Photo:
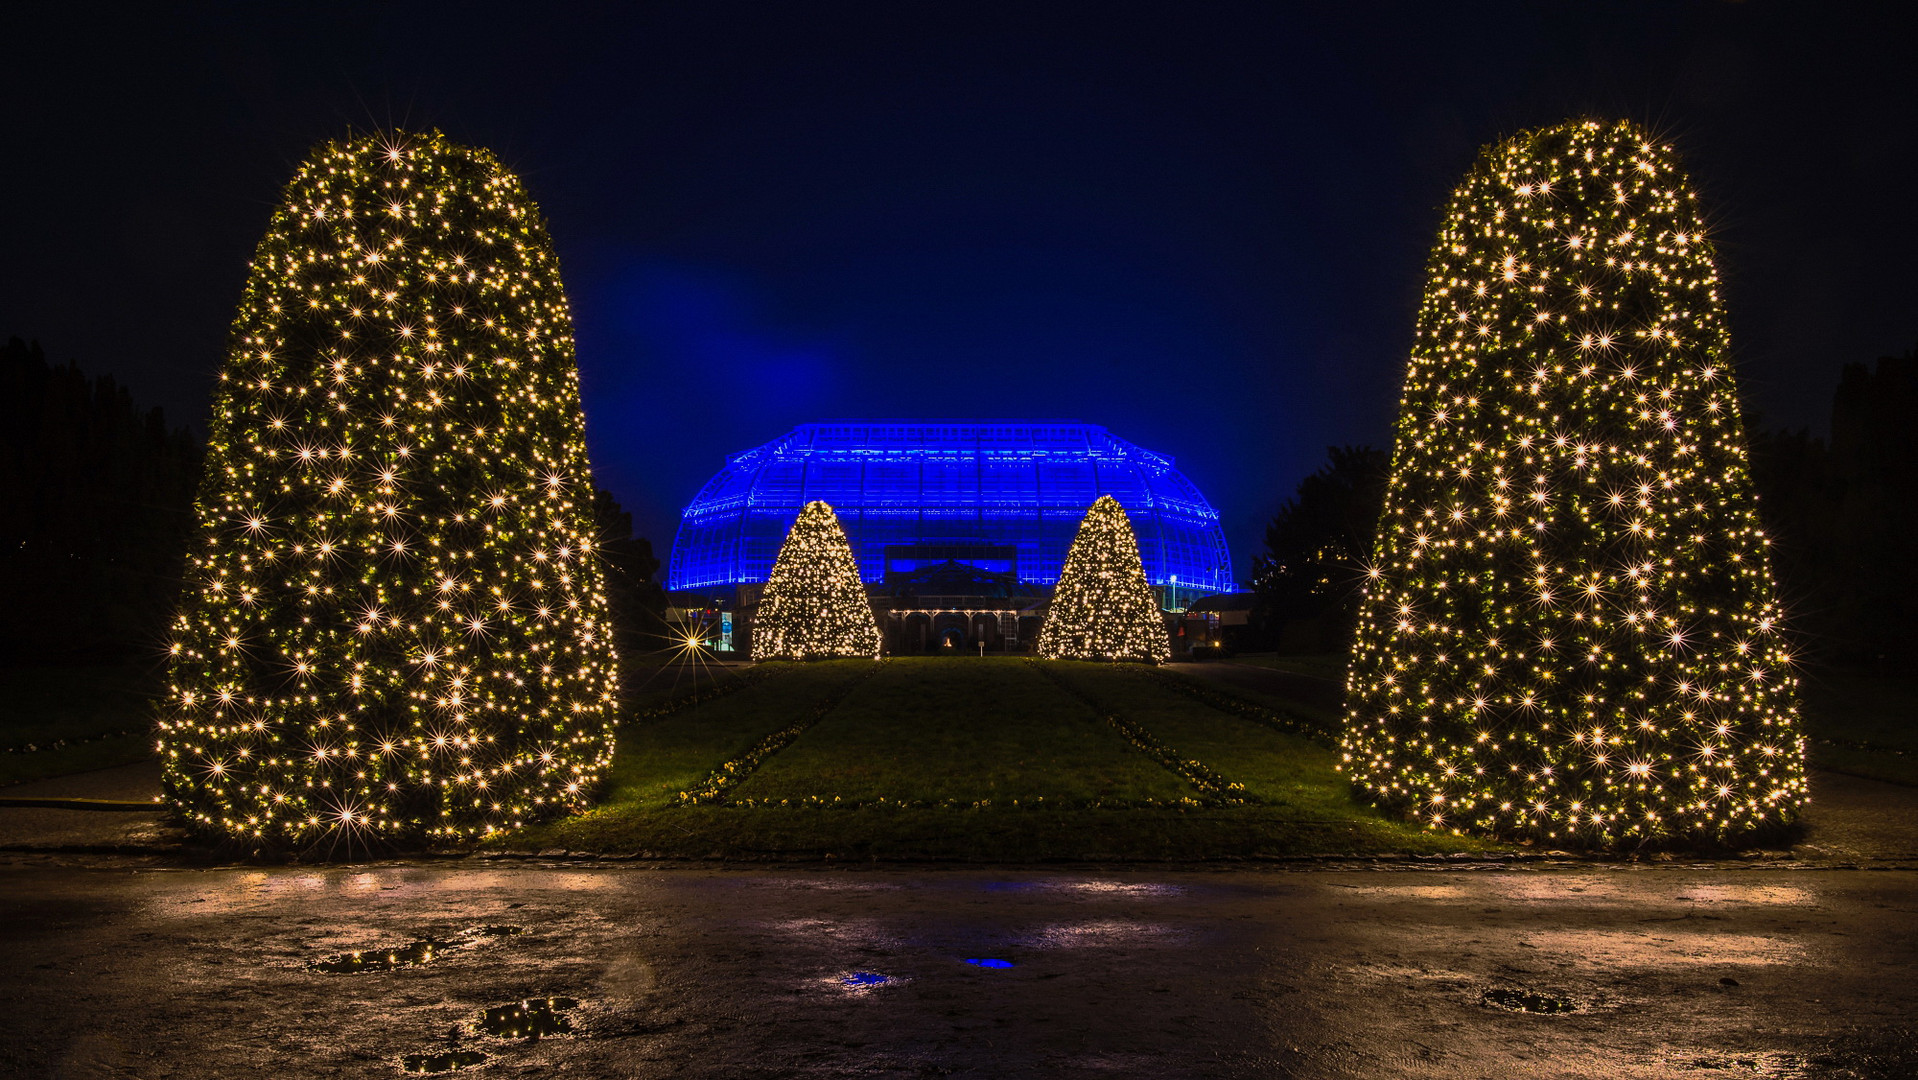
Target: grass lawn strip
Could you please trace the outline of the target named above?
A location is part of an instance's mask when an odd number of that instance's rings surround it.
[[[875,794],[953,796],[921,805],[874,804],[831,812],[814,805],[683,804],[677,793],[825,699],[871,661],[770,665],[777,677],[656,722],[622,729],[609,789],[595,810],[496,837],[478,846],[495,851],[583,853],[620,857],[1019,863],[1055,861],[1190,861],[1464,853],[1498,850],[1498,845],[1407,827],[1350,802],[1330,764],[1283,749],[1312,744],[1206,708],[1139,675],[1097,665],[1072,665],[1085,680],[1113,680],[1100,693],[1179,748],[1209,761],[1228,761],[1250,793],[1276,804],[1198,805],[1199,791],[1126,746],[1084,704],[1019,660],[899,659],[859,686],[826,719],[752,775],[746,790],[784,773],[790,795],[826,791],[814,766],[863,747],[868,760],[876,744],[857,737],[876,726],[897,732],[897,747],[920,746],[914,755],[883,758]],[[975,760],[976,744],[927,742],[904,709],[913,702],[966,717],[968,710],[1005,713],[998,735],[1052,738],[1052,750],[1023,764]],[[1089,772],[1123,780],[1109,799],[1143,790],[1174,795],[1157,806],[1086,806],[1059,797],[1060,774],[1086,788],[1078,765],[1087,760]],[[1252,762],[1287,762],[1335,804],[1328,814]]]
[[[1166,769],[1180,776],[1208,795],[1208,802],[1215,805],[1234,805],[1244,802],[1244,785],[1229,780],[1199,760],[1188,758],[1156,738],[1142,726],[1112,708],[1062,676],[1059,671],[1061,662],[1035,663],[1036,668],[1057,685],[1090,706],[1137,749]]]
[[[1001,802],[978,809],[870,807],[848,811],[798,807],[736,807],[722,804],[599,811],[507,834],[479,846],[485,849],[529,853],[574,853],[650,859],[1013,863],[1138,861],[1181,862],[1301,859],[1322,856],[1432,855],[1507,850],[1496,845],[1358,820],[1313,822],[1282,808],[1258,806],[1122,809],[1055,806],[1044,804],[1014,808]]]
[[[1339,683],[1344,681],[1349,656],[1343,652],[1318,654],[1243,654],[1214,661],[1251,667],[1259,667]]]
[[[949,810],[1090,808],[1192,808],[1217,802],[1211,793],[1143,760],[1083,703],[1018,658],[896,657],[878,677],[863,685],[829,717],[740,788],[729,801],[739,807],[822,807],[838,811],[871,808],[940,808]]]
[[[783,671],[786,666],[778,664],[762,664],[739,671],[728,671],[723,678],[717,675],[704,679],[695,676],[694,685],[690,690],[670,692],[664,698],[635,709],[621,722],[622,726],[646,724],[667,718],[693,706],[709,703],[719,698],[754,685]]]
[[[1291,708],[1267,704],[1197,679],[1157,669],[1140,667],[1141,673],[1165,686],[1217,710],[1246,718],[1281,732],[1304,735],[1312,739],[1329,742],[1337,738],[1337,719],[1318,716],[1318,710],[1308,711],[1293,702]]]
[[[620,727],[616,754],[598,805],[586,815],[591,818],[677,805],[679,793],[695,786],[723,762],[742,753],[871,663],[865,660],[807,665],[781,663],[756,665],[753,680],[722,699],[707,699],[660,719]]]
[[[0,669],[0,786],[127,764],[153,757],[153,703],[161,689],[161,681],[153,671],[137,665],[78,665],[72,666]]]
[[[11,785],[125,765],[149,759],[154,756],[154,742],[150,732],[143,730],[136,734],[116,734],[69,742],[49,748],[0,754],[0,790]]]
[[[724,762],[701,781],[678,795],[680,804],[720,803],[727,800],[728,792],[752,775],[766,759],[782,750],[838,706],[856,687],[886,666],[887,661],[861,661],[865,666],[857,674],[837,684],[803,716],[760,740],[744,752]]]
[[[1918,786],[1918,695],[1918,679],[1819,670],[1801,676],[1805,733],[1810,741],[1810,758],[1816,767],[1909,786]]]
[[[1191,699],[1155,676],[1154,670],[1135,665],[1122,665],[1092,680],[1082,665],[1055,663],[1059,678],[1083,684],[1087,692],[1110,702],[1122,702],[1128,714],[1188,752],[1226,771],[1242,784],[1245,796],[1302,826],[1355,822],[1407,837],[1425,831],[1353,800],[1349,781],[1336,771],[1337,753],[1333,749],[1297,733],[1279,730],[1238,713],[1194,708]]]

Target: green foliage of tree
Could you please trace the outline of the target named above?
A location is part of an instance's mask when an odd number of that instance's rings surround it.
[[[1528,133],[1488,149],[1452,197],[1433,253],[1403,392],[1393,465],[1348,676],[1343,764],[1362,791],[1431,825],[1601,845],[1679,837],[1724,840],[1791,819],[1807,795],[1795,678],[1755,505],[1711,246],[1697,200],[1669,149],[1632,125],[1579,122]]]
[[[1760,509],[1769,533],[1777,538],[1778,574],[1794,614],[1794,634],[1820,662],[1906,672],[1918,656],[1908,629],[1918,618],[1918,428],[1910,419],[1918,410],[1918,351],[1880,359],[1875,366],[1846,364],[1833,400],[1830,440],[1814,438],[1807,432],[1765,432],[1753,438],[1753,476],[1762,495]]]
[[[779,551],[753,619],[751,645],[756,659],[817,659],[879,655],[884,645],[881,632],[847,536],[829,504],[815,499],[802,508]]]
[[[194,543],[171,650],[170,691],[158,724],[168,796],[190,826],[203,833],[272,844],[313,845],[482,835],[585,806],[611,760],[617,691],[613,637],[597,544],[570,319],[547,229],[519,181],[488,153],[433,136],[387,133],[322,145],[289,183],[253,261],[215,398]]]
[[[1349,646],[1359,599],[1371,556],[1389,468],[1389,455],[1369,446],[1327,447],[1328,463],[1300,482],[1295,493],[1266,527],[1264,552],[1255,556],[1252,587],[1256,596],[1255,619],[1275,633],[1288,624],[1305,624],[1314,651],[1341,651]]]
[[[1112,496],[1101,496],[1088,510],[1068,552],[1038,637],[1037,652],[1048,658],[1162,663],[1170,658],[1169,639],[1162,610],[1147,580],[1135,533],[1122,506]]]
[[[631,516],[605,489],[594,489],[593,518],[611,616],[615,627],[615,635],[622,657],[658,650],[667,631],[664,615],[667,604],[666,592],[655,577],[661,565],[648,538],[634,536]]]
[[[192,495],[200,474],[202,447],[185,428],[170,428],[161,409],[139,410],[128,391],[108,376],[89,378],[75,364],[50,365],[39,345],[14,337],[0,351],[0,651],[12,662],[58,663],[147,660],[159,652],[177,595],[191,523]]]

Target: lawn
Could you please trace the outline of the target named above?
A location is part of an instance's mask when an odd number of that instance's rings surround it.
[[[1184,756],[1203,761],[1227,779],[1242,786],[1245,797],[1257,802],[1297,811],[1313,820],[1345,819],[1353,812],[1349,786],[1335,771],[1337,754],[1329,745],[1240,716],[1194,706],[1193,699],[1143,671],[1126,667],[1106,668],[1055,661],[1047,666],[1065,682],[1111,710],[1122,711]]]
[[[1247,653],[1224,658],[1220,662],[1267,668],[1339,683],[1344,681],[1348,657],[1343,651],[1338,653],[1306,654]]]
[[[1806,734],[1811,738],[1811,758],[1816,767],[1918,787],[1918,680],[1858,674],[1817,672],[1804,675],[1802,685]]]
[[[773,735],[833,693],[869,672],[871,661],[834,661],[814,664],[772,663],[758,665],[747,674],[733,674],[744,683],[732,693],[715,696],[711,684],[698,688],[705,700],[684,706],[659,719],[628,724],[621,728],[609,793],[599,813],[618,808],[657,809],[676,805],[680,794],[691,790],[724,762],[740,757],[760,741]],[[693,700],[692,693],[666,702]]]
[[[1005,658],[906,658],[760,667],[768,673],[741,690],[623,730],[613,776],[602,806],[586,814],[498,838],[489,846],[512,850],[564,850],[668,857],[926,859],[979,861],[1225,859],[1493,850],[1497,845],[1411,828],[1352,801],[1326,747],[1213,707],[1158,682],[1163,677],[1122,666],[1036,663]],[[1194,782],[1194,776],[1244,785],[1230,791]]]
[[[758,666],[740,690],[623,730],[611,792],[597,811],[500,839],[495,847],[683,857],[1016,861],[1260,859],[1322,855],[1494,851],[1501,845],[1421,831],[1354,802],[1326,738],[1299,731],[1333,721],[1318,684],[1300,683],[1303,698],[1140,667],[994,658],[903,658],[877,664],[866,661]],[[1911,783],[1918,739],[1910,722],[1913,682],[1829,675],[1807,686],[1807,720],[1816,764]]]
[[[808,802],[899,805],[968,806],[977,802],[1087,806],[1163,805],[1199,797],[1203,793],[1135,750],[1087,706],[1019,659],[911,658],[891,661],[786,752],[778,754],[739,787],[734,801],[742,806]]]
[[[95,665],[58,667],[0,669],[0,786],[131,763],[152,756],[152,702],[161,690],[158,674],[143,667]]]

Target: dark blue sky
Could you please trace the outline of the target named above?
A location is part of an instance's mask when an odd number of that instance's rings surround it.
[[[525,178],[549,220],[573,300],[594,469],[665,555],[681,507],[729,454],[809,420],[861,416],[1082,418],[1173,457],[1222,512],[1242,580],[1270,515],[1332,442],[1385,445],[1438,208],[1483,142],[1574,115],[1633,117],[1677,144],[1713,214],[1743,391],[1768,426],[1823,426],[1839,367],[1917,345],[1918,105],[1905,35],[1879,14],[1778,2],[1472,5],[938,4],[647,4],[608,22],[545,5],[323,5],[297,11],[199,7],[186,14],[61,4],[0,15],[9,61],[0,107],[0,333],[28,336],[200,428],[249,255],[291,170],[320,139],[397,123],[491,147]]]

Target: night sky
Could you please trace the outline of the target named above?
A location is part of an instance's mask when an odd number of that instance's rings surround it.
[[[1742,390],[1764,426],[1823,428],[1840,367],[1918,346],[1918,96],[1908,38],[1886,18],[1806,2],[1426,5],[1224,5],[940,4],[902,1],[881,5],[643,4],[614,22],[570,13],[564,4],[355,5],[162,12],[47,4],[0,15],[7,56],[0,102],[0,334],[28,337],[201,430],[248,260],[284,183],[317,141],[378,127],[432,128],[493,150],[524,179],[549,220],[574,310],[594,470],[665,557],[681,508],[730,454],[810,420],[866,417],[1079,419],[1171,456],[1223,514],[1238,577],[1247,580],[1264,523],[1333,442],[1387,445],[1426,256],[1444,199],[1485,142],[1574,116],[1635,118],[1678,146],[1713,219]]]

